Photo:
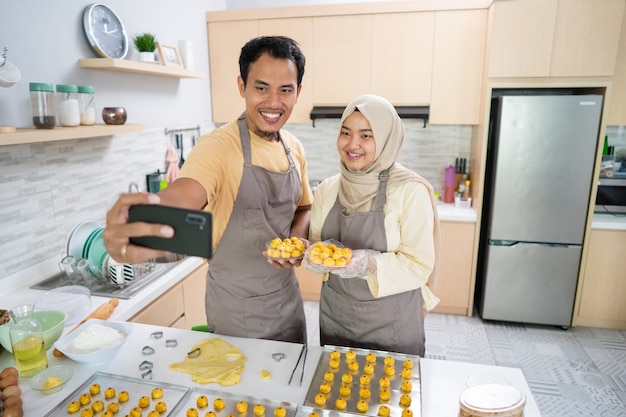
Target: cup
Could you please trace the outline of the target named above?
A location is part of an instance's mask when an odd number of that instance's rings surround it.
[[[21,317],[10,329],[9,333],[15,364],[21,378],[29,378],[48,367],[48,363],[43,335],[42,327],[38,320],[31,316]]]
[[[32,318],[34,311],[34,304],[24,304],[13,307],[9,310],[9,314],[15,323],[23,319],[28,318]]]

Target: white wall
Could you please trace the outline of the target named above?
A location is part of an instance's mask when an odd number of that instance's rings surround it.
[[[28,82],[40,82],[94,85],[96,93],[96,104],[98,111],[104,106],[124,106],[128,110],[128,123],[143,123],[146,127],[187,125],[212,120],[211,111],[207,32],[205,18],[205,11],[225,9],[225,0],[168,1],[164,0],[108,0],[104,3],[115,11],[123,22],[130,37],[135,33],[152,32],[164,43],[176,44],[179,39],[191,39],[194,49],[194,69],[205,73],[206,77],[202,79],[174,79],[87,69],[81,69],[77,63],[80,58],[98,57],[85,38],[82,21],[83,9],[94,1],[84,0],[64,0],[60,2],[45,0],[31,0],[11,1],[7,0],[2,2],[0,13],[0,49],[7,46],[9,60],[18,66],[22,75],[22,79],[11,88],[0,88],[0,125],[11,125],[19,127],[32,127]]]

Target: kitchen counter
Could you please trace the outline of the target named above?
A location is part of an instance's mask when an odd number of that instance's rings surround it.
[[[139,291],[131,299],[120,299],[119,304],[115,309],[110,319],[113,320],[126,321],[144,308],[158,297],[184,278],[190,273],[199,267],[203,262],[203,258],[190,257],[180,261],[177,265],[163,273],[163,275],[155,279],[149,283]],[[16,282],[11,289],[8,284],[2,289],[10,288],[4,293],[0,294],[0,306],[6,309],[21,304],[34,304],[46,291],[42,290],[30,289],[29,286],[33,283],[45,278],[58,272],[58,267],[55,270],[49,271],[47,275],[40,275],[39,279],[30,281],[25,278],[19,281],[22,285],[18,286]],[[91,295],[91,300],[92,306],[91,310],[95,310],[100,305],[108,302],[111,298]],[[5,279],[1,282],[5,285]],[[56,268],[56,261],[54,265]]]
[[[169,370],[168,365],[183,359],[191,346],[201,340],[218,336],[207,333],[132,323],[133,329],[125,345],[111,362],[94,365],[81,364],[66,358],[56,358],[49,352],[50,366],[65,365],[73,368],[74,376],[60,392],[48,395],[42,395],[31,390],[27,380],[20,380],[25,416],[42,416],[61,402],[95,372],[99,371],[141,379],[138,365],[146,359],[154,363],[152,380],[188,386],[198,386],[229,393],[303,404],[310,384],[322,353],[322,348],[318,346],[309,346],[302,387],[296,382],[289,386],[287,382],[301,350],[300,344],[223,336],[219,337],[242,350],[247,359],[240,384],[226,388],[216,384],[201,385],[193,382],[188,374]],[[467,376],[480,372],[484,376],[506,381],[524,392],[527,397],[525,417],[541,417],[521,370],[514,368],[428,359],[420,359],[421,377],[422,417],[456,417],[458,413],[458,397],[467,387]],[[0,370],[13,364],[12,356],[6,351],[0,354]],[[272,372],[272,378],[268,381],[261,380],[259,372],[262,368]],[[155,348],[155,354],[148,356],[142,355],[142,348],[145,344]],[[287,358],[277,363],[272,359],[271,353],[284,352]],[[165,348],[165,339],[177,339],[178,345],[174,348]],[[156,340],[149,335],[156,330],[163,332],[163,338]]]
[[[465,208],[457,207],[453,204],[445,203],[438,201],[436,205],[437,210],[440,221],[456,222],[460,222],[475,223],[477,220],[477,215],[474,208]]]
[[[611,230],[619,230],[626,231],[626,215],[616,215],[600,213],[594,213],[592,223],[591,229]]]

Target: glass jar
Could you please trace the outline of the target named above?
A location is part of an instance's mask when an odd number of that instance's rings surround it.
[[[34,318],[32,314],[10,314],[15,322],[10,329],[9,334],[15,364],[21,378],[30,378],[44,369],[48,367],[48,363],[43,334],[43,330],[39,321]]]
[[[91,86],[77,86],[78,90],[79,101],[80,115],[80,125],[94,125],[96,122],[96,113],[94,99],[95,99],[94,88]]]
[[[56,125],[56,117],[54,95],[53,84],[32,82],[29,85],[33,122],[36,128],[45,129],[53,129]]]
[[[56,89],[57,109],[60,125],[69,127],[78,126],[80,123],[80,111],[78,97],[78,89],[76,85],[62,84],[57,84]]]

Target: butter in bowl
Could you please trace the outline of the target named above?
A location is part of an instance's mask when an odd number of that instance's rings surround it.
[[[34,376],[30,382],[30,388],[43,394],[52,394],[58,392],[63,389],[64,385],[72,378],[73,372],[70,367],[62,366],[55,366],[44,370]]]

